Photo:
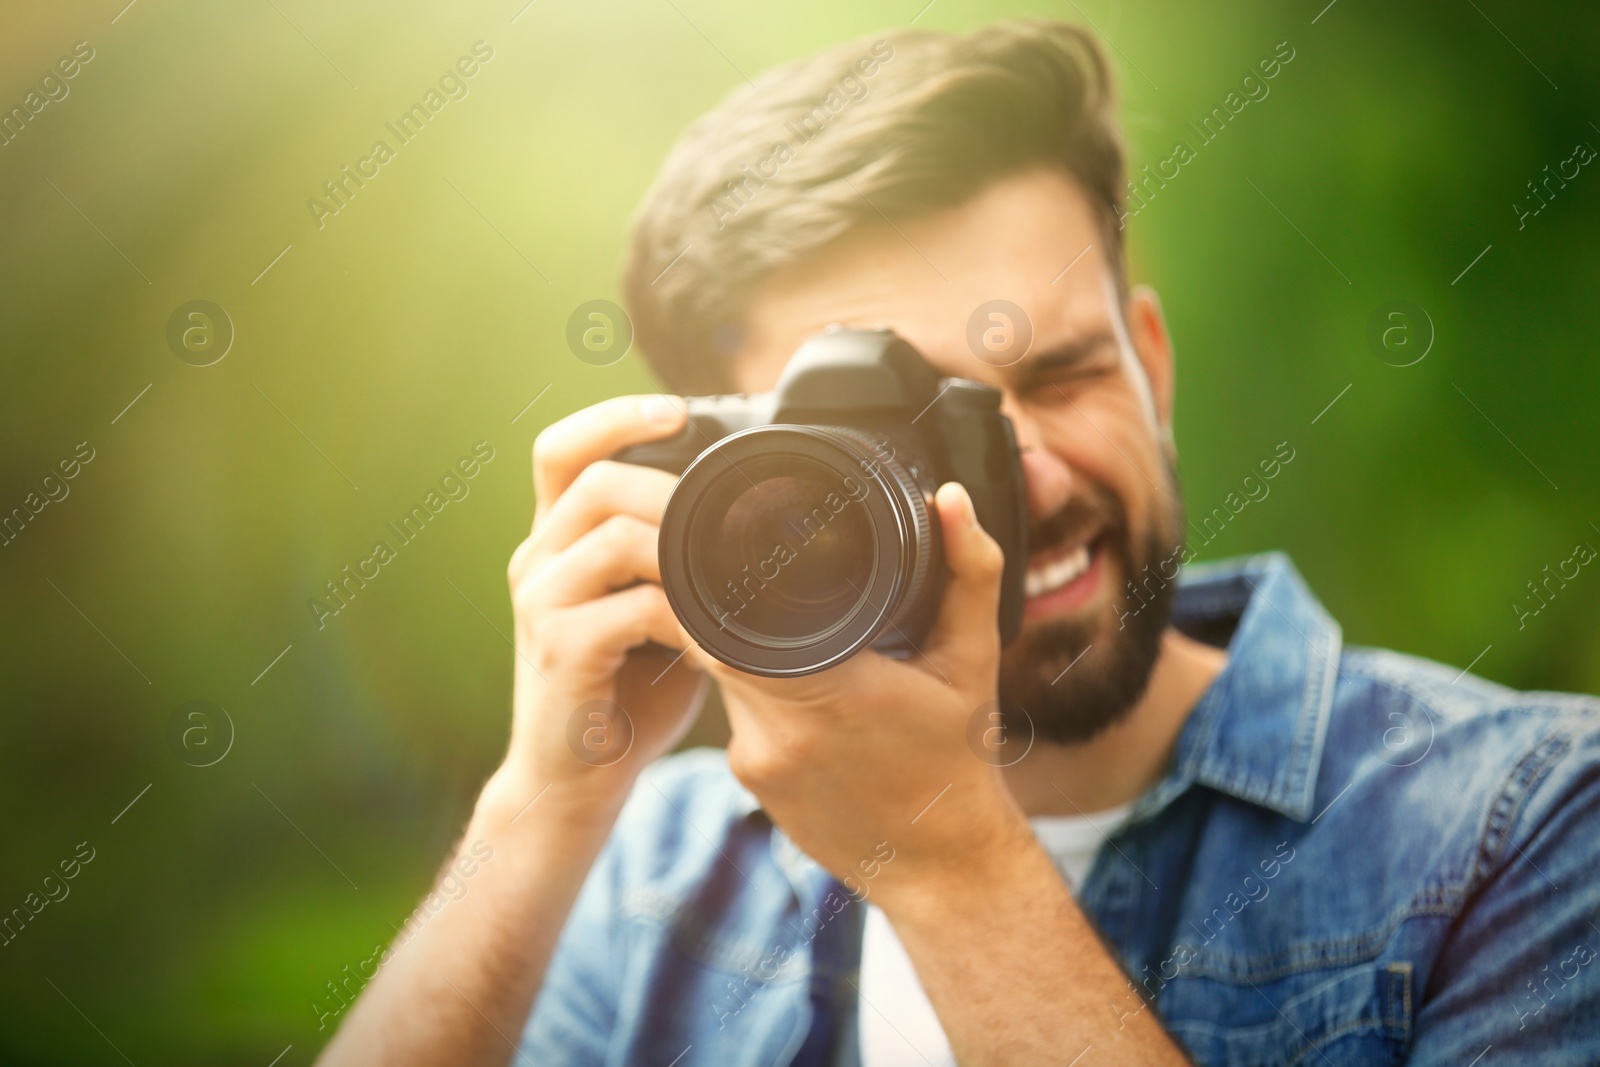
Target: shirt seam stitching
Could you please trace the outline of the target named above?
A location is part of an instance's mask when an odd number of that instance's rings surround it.
[[[1364,935],[1339,937],[1317,942],[1303,942],[1293,948],[1285,960],[1282,953],[1274,957],[1238,957],[1200,948],[1178,977],[1201,978],[1223,981],[1273,981],[1307,972],[1369,963],[1381,957],[1384,946],[1392,941],[1397,930],[1405,923],[1416,918],[1436,917],[1451,918],[1458,914],[1468,895],[1462,888],[1443,887],[1421,893],[1407,906],[1390,913],[1386,922]],[[1227,968],[1218,965],[1228,959],[1244,965]]]

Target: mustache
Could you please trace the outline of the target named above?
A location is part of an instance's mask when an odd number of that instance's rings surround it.
[[[1030,554],[1063,544],[1077,541],[1096,528],[1102,528],[1115,537],[1127,531],[1125,512],[1116,497],[1107,491],[1092,487],[1085,494],[1072,496],[1064,505],[1042,520],[1030,520],[1026,538],[1027,549]]]

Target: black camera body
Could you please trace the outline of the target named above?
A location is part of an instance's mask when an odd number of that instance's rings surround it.
[[[940,525],[931,500],[942,482],[959,481],[971,495],[979,521],[1005,552],[998,625],[1002,641],[1009,644],[1021,627],[1027,527],[1025,486],[1014,432],[995,388],[963,378],[942,378],[908,343],[890,331],[832,328],[800,346],[771,393],[687,398],[687,424],[671,438],[625,449],[614,458],[681,474],[664,514],[659,543],[662,584],[679,620],[704,649],[737,669],[764,676],[799,676],[827,669],[868,646],[892,655],[913,656],[938,611],[945,577]]]

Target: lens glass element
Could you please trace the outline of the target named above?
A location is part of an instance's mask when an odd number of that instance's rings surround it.
[[[878,545],[864,500],[869,488],[865,480],[802,457],[788,456],[743,463],[719,480],[695,520],[700,593],[725,628],[743,630],[768,641],[810,641],[837,629],[853,617],[872,581]]]

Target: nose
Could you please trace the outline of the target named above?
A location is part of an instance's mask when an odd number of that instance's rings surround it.
[[[1027,489],[1029,516],[1033,521],[1040,521],[1054,514],[1064,506],[1070,496],[1072,480],[1069,468],[1060,458],[1041,446],[1035,445],[1023,449],[1021,457]]]
[[[1021,461],[1027,489],[1027,500],[1030,519],[1038,521],[1053,515],[1065,505],[1071,494],[1073,476],[1065,461],[1044,446],[1037,426],[1007,396],[1002,406],[1003,412],[1011,418],[1021,450]]]

